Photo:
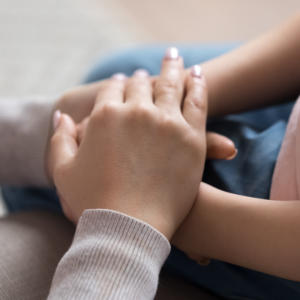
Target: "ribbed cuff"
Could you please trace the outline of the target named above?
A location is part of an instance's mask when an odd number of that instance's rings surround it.
[[[117,211],[105,209],[89,209],[85,210],[79,221],[77,230],[74,241],[88,234],[97,234],[100,230],[102,234],[108,234],[111,236],[119,236],[131,241],[132,241],[139,246],[144,246],[148,254],[152,256],[158,255],[158,261],[161,266],[163,264],[170,252],[171,248],[169,241],[162,233],[147,223],[140,220]]]
[[[170,251],[170,245],[167,239],[159,232],[147,224],[124,214],[109,210],[99,210],[86,210],[79,221],[72,246],[62,259],[57,269],[52,286],[49,299],[112,299],[117,300],[134,299],[145,300],[154,298],[157,288],[160,270]]]

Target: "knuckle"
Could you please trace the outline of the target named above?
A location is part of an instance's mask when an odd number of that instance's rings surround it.
[[[172,94],[180,92],[180,85],[178,81],[173,79],[166,79],[162,80],[158,80],[156,83],[155,88],[155,94],[158,96],[169,94]]]
[[[192,101],[197,108],[199,110],[203,113],[206,113],[207,109],[207,102],[205,98],[203,97],[198,97],[196,96],[192,98]]]
[[[153,112],[149,105],[148,105],[141,103],[137,105],[136,105],[130,110],[129,117],[135,119],[149,120],[153,118]]]
[[[119,104],[111,102],[112,103],[106,103],[101,106],[101,108],[93,113],[90,119],[90,123],[93,124],[97,125],[98,124],[104,122],[108,120],[111,120],[117,117],[120,111],[120,107]]]
[[[122,85],[122,83],[121,81],[110,79],[108,79],[100,83],[99,86],[97,90],[97,97],[100,96],[100,97],[104,94],[106,94],[110,92],[112,90]]]
[[[181,127],[178,121],[179,121],[178,119],[172,116],[163,116],[165,117],[161,118],[160,124],[161,128],[167,131],[168,132],[176,133],[180,134],[181,130]]]
[[[204,99],[203,97],[202,101],[199,102],[199,108],[202,112],[203,114],[207,115],[208,109],[208,103],[205,97]]]

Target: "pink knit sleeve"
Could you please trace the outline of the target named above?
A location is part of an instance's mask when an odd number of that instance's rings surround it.
[[[296,103],[290,116],[286,132],[284,139],[276,164],[272,180],[270,199],[274,200],[300,200],[299,190],[300,184],[300,124],[299,120],[300,116],[300,97]]]
[[[85,211],[79,222],[73,243],[58,265],[48,299],[73,299],[98,299],[131,300],[136,299],[140,300],[153,299],[157,289],[160,270],[170,251],[170,245],[167,239],[159,232],[146,223],[115,211],[98,209]]]

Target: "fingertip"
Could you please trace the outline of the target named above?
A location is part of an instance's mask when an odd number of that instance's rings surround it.
[[[74,121],[70,115],[63,113],[61,117],[62,122],[64,122],[66,126],[68,126],[69,129],[72,129],[76,127],[76,125]]]
[[[111,76],[113,77],[110,78],[120,81],[125,81],[127,78],[126,74],[122,73],[117,73]]]
[[[203,74],[202,73],[202,69],[200,65],[195,65],[191,68],[191,72],[190,73],[193,78],[202,78]]]
[[[215,133],[211,132],[207,132],[207,157],[210,159],[231,160],[235,158],[238,152],[233,141],[230,139],[222,135]]]
[[[238,149],[236,148],[234,148],[234,150],[231,155],[230,155],[225,159],[228,160],[232,160],[236,157],[238,153]]]
[[[60,117],[56,127],[55,130],[55,132],[63,132],[73,136],[76,134],[76,125],[72,118],[67,114],[63,113],[60,113]]]
[[[137,69],[133,74],[133,76],[141,78],[148,78],[149,76],[149,72],[145,69]]]
[[[59,124],[61,120],[61,112],[60,110],[56,110],[53,115],[53,130],[55,131],[59,125]]]
[[[166,51],[162,62],[163,66],[174,66],[178,65],[183,68],[184,66],[184,61],[182,57],[183,56],[180,56],[178,48],[174,47],[168,47]]]
[[[169,47],[168,49],[167,47],[165,54],[164,59],[169,60],[177,60],[179,57],[179,52],[178,48],[174,47]]]
[[[224,137],[224,147],[227,151],[227,155],[225,159],[227,160],[231,160],[235,158],[236,157],[238,153],[238,149],[235,147],[235,143],[230,139],[226,137]]]

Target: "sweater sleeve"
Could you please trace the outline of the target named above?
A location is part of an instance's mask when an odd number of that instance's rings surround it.
[[[41,99],[7,100],[0,99],[0,185],[26,185],[45,186],[49,184],[45,172],[44,163],[44,159],[49,130],[51,115],[54,105],[55,99]]]
[[[114,211],[113,210],[86,210],[79,222],[72,245],[59,263],[53,281],[48,300],[57,299],[97,299],[132,300],[137,299],[142,300],[153,299],[156,293],[160,270],[170,251],[170,245],[168,241],[162,234],[146,223]]]

